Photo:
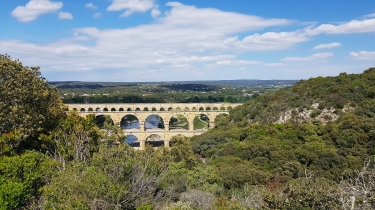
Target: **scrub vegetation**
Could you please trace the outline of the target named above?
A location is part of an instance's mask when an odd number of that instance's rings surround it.
[[[156,149],[146,145],[146,150],[138,151],[124,143],[125,133],[107,117],[102,117],[99,128],[93,114],[83,118],[73,111],[67,114],[55,88],[46,82],[37,68],[24,67],[21,62],[12,60],[9,56],[0,56],[0,209],[211,209],[215,210],[244,209],[375,209],[375,203],[375,68],[368,69],[362,74],[341,74],[336,77],[321,77],[299,82],[292,87],[261,95],[230,111],[230,116],[221,115],[214,128],[203,134],[190,139],[180,135],[173,137],[170,150],[163,147]]]

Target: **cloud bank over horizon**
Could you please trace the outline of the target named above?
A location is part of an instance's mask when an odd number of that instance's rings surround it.
[[[227,78],[232,79],[273,79],[284,78],[297,79],[320,75],[325,76],[339,73],[337,69],[341,67],[343,71],[362,71],[374,64],[375,50],[366,44],[353,44],[375,39],[370,37],[375,31],[375,18],[364,12],[361,18],[352,19],[335,23],[314,21],[306,22],[300,21],[296,18],[270,17],[209,7],[199,7],[178,2],[167,2],[162,5],[161,1],[147,0],[112,0],[107,6],[92,2],[83,2],[79,5],[71,4],[73,1],[56,2],[48,0],[32,0],[24,6],[18,6],[9,13],[22,24],[38,23],[39,16],[56,13],[56,21],[71,20],[64,23],[68,25],[62,29],[52,25],[54,31],[44,30],[48,33],[56,33],[52,38],[36,41],[29,38],[6,36],[0,37],[1,54],[8,54],[15,58],[19,58],[28,65],[41,66],[43,72],[53,79],[70,80],[75,75],[81,80],[125,81],[123,80],[144,81],[219,79]],[[364,40],[352,39],[364,35]],[[84,22],[90,16],[92,20]],[[40,18],[41,23],[47,19]],[[82,11],[87,15],[81,16]],[[112,24],[109,20],[117,21]],[[309,71],[302,71],[303,67]]]

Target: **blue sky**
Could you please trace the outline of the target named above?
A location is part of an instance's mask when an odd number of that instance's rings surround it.
[[[234,79],[306,79],[319,76],[335,76],[342,72],[353,73],[360,73],[364,70],[375,66],[375,0],[342,0],[338,1],[330,0],[231,0],[188,0],[174,1],[152,0],[13,0],[2,2],[0,6],[0,54],[8,54],[14,59],[20,59],[24,65],[41,67],[42,75],[51,81],[111,81],[128,82],[161,81],[215,80]]]

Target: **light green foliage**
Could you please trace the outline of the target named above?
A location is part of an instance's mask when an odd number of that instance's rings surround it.
[[[49,149],[51,156],[62,163],[63,168],[65,168],[66,163],[70,161],[79,162],[79,161],[88,162],[93,152],[97,151],[98,149],[99,142],[104,135],[95,124],[94,115],[90,115],[85,118],[80,117],[77,112],[70,112],[68,116],[64,119],[60,121],[57,127],[52,131],[50,135],[45,135],[41,136],[42,140],[51,142],[52,145]]]
[[[121,205],[120,201],[124,199],[128,191],[126,185],[121,185],[111,182],[110,177],[99,168],[91,166],[86,166],[79,163],[72,165],[52,179],[50,184],[43,188],[43,197],[45,201],[42,208],[51,209],[49,208],[66,209],[95,209],[99,208],[106,209],[115,209],[120,207]]]
[[[106,115],[103,123],[102,130],[104,133],[104,138],[101,143],[105,143],[106,144],[111,147],[111,146],[118,145],[126,140],[126,136],[124,130],[122,129],[121,128],[119,123],[113,123],[112,118],[111,120],[110,116]]]
[[[136,210],[153,210],[154,209],[153,205],[148,204],[144,204],[138,207],[137,208]]]
[[[82,161],[68,164],[66,169],[57,174],[51,181],[51,183],[43,188],[43,194],[42,199],[44,208],[75,209],[79,208],[84,209],[128,209],[143,208],[162,205],[166,202],[170,202],[169,198],[176,192],[169,188],[169,180],[166,179],[170,162],[169,153],[164,149],[156,150],[148,147],[143,151],[136,151],[124,144],[112,147],[103,144],[99,146],[99,151],[94,153],[93,156],[87,164]]]
[[[172,155],[174,161],[176,162],[180,162],[181,161],[185,162],[188,167],[191,168],[195,166],[197,162],[197,159],[194,154],[192,149],[191,148],[189,140],[187,137],[181,135],[177,135],[177,136],[172,137],[171,142],[172,147],[171,150],[171,157]]]
[[[56,164],[52,160],[37,152],[27,152],[22,155],[9,157],[0,157],[0,209],[19,209],[32,203],[33,199],[37,199],[40,195],[40,188],[47,183],[49,179],[56,171]]]
[[[220,198],[219,196],[213,206],[213,209],[216,210],[245,210],[245,208],[240,206],[240,205],[237,201],[233,200],[229,200],[226,196],[221,196]]]
[[[194,208],[192,207],[190,202],[185,202],[179,201],[175,203],[171,203],[167,206],[163,208],[166,210],[194,210]]]
[[[268,186],[268,191],[265,195],[264,201],[266,206],[271,209],[339,209],[340,203],[337,197],[339,193],[334,183],[322,178],[298,178],[300,179],[291,180],[283,185],[277,185],[277,183],[273,183],[273,185]]]
[[[41,133],[47,132],[55,126],[60,118],[64,116],[63,105],[59,97],[56,89],[48,84],[45,78],[41,77],[39,67],[29,67],[23,66],[21,62],[17,60],[13,60],[8,56],[0,55],[0,135],[12,132],[17,134],[19,139],[9,146],[15,149],[19,148],[37,147],[30,142],[25,142],[26,138],[36,137]],[[7,142],[2,141],[0,148],[4,146]]]

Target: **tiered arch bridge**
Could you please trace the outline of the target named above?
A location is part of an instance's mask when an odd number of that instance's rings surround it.
[[[96,117],[108,115],[115,123],[119,123],[128,136],[133,136],[137,138],[136,144],[139,144],[140,149],[144,148],[146,142],[162,141],[165,147],[169,147],[169,142],[173,136],[180,134],[189,137],[202,134],[215,126],[215,120],[218,116],[228,114],[231,109],[242,104],[236,103],[163,103],[137,103],[133,104],[67,104],[68,111],[73,110],[78,111],[79,115],[83,117],[93,113]]]

